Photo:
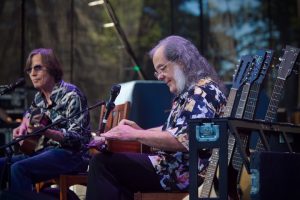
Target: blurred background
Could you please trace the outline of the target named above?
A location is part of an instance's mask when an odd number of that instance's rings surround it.
[[[173,34],[180,35],[191,40],[215,68],[224,81],[231,82],[234,71],[241,55],[253,54],[259,49],[271,49],[275,51],[276,59],[278,60],[286,44],[300,48],[300,0],[160,0],[108,0],[106,4],[102,1],[82,0],[0,0],[0,65],[1,69],[0,78],[0,85],[6,85],[25,75],[23,71],[28,53],[33,49],[43,47],[54,49],[63,65],[64,75],[64,80],[75,84],[86,94],[90,106],[100,100],[108,100],[111,86],[117,83],[125,83],[137,80],[154,81],[152,62],[149,58],[147,53],[160,39]],[[0,114],[2,120],[8,115],[13,121],[21,117],[32,97],[35,92],[27,76],[26,86],[0,98]],[[297,112],[299,107],[299,79],[297,73],[293,73],[286,83],[285,93],[280,104],[281,121],[293,121],[293,113]],[[270,94],[272,87],[269,88],[277,73],[271,72],[265,85],[266,94]],[[97,127],[99,115],[98,111],[91,111],[93,127]],[[152,98],[150,104],[156,102]]]

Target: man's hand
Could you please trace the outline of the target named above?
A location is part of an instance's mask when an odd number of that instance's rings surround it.
[[[105,143],[105,138],[101,136],[96,136],[92,138],[94,139],[88,144],[88,147],[92,147],[91,148],[95,147],[100,146]]]
[[[133,128],[140,130],[142,130],[142,129],[138,124],[137,126],[136,122],[125,119],[122,119],[119,123],[119,125],[127,125],[132,127]]]
[[[106,141],[104,137],[100,136],[96,136],[92,138],[94,139],[88,144],[88,148],[94,148],[101,152],[102,151],[106,149]]]
[[[129,125],[119,124],[119,125],[113,128],[107,132],[104,133],[100,135],[104,137],[107,139],[113,139],[127,141],[136,141],[137,137],[137,130],[139,130],[142,128],[138,129],[134,128],[133,127]],[[133,125],[134,126],[137,124]]]
[[[27,128],[28,130],[29,123],[29,119],[25,118],[23,118],[22,123],[17,128],[13,129],[13,137],[14,139],[23,135],[26,135],[28,131]]]
[[[13,139],[14,139],[21,136],[26,134],[26,129],[27,131],[26,127],[25,127],[21,125],[20,126],[14,129],[13,130]]]

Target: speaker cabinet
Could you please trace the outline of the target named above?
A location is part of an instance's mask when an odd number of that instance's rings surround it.
[[[299,190],[300,182],[300,154],[296,153],[269,152],[268,152],[256,152],[251,155],[250,167],[251,175],[251,190],[250,194],[252,200],[291,200],[300,199],[300,188]]]

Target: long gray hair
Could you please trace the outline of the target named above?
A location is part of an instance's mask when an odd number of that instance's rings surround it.
[[[210,77],[215,82],[223,92],[227,92],[223,83],[219,78],[213,66],[211,66],[205,58],[201,55],[196,47],[188,40],[180,36],[173,35],[165,38],[160,41],[149,53],[149,54],[152,59],[156,51],[159,47],[164,47],[164,54],[167,60],[175,62],[182,66],[183,66],[183,71],[186,76],[186,87],[190,87],[192,85],[196,84],[201,78]]]

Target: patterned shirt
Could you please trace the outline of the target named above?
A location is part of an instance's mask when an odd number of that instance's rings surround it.
[[[86,98],[80,90],[75,86],[60,80],[53,88],[50,98],[53,104],[49,105],[46,104],[46,100],[44,96],[41,92],[37,92],[33,101],[26,113],[26,117],[30,117],[34,113],[42,113],[46,115],[50,120],[52,122],[66,118],[87,108],[87,102]],[[83,149],[90,140],[91,136],[90,131],[90,123],[89,112],[87,111],[73,117],[73,118],[66,120],[50,128],[61,131],[64,136],[63,140],[59,142],[46,138],[44,138],[43,142],[43,146],[55,146],[68,149],[77,151]]]
[[[187,128],[189,119],[210,118],[218,117],[225,106],[226,102],[226,98],[214,82],[210,78],[206,78],[200,80],[197,84],[191,87],[187,90],[183,92],[174,100],[171,112],[162,130],[167,131],[177,139],[189,151],[189,140]],[[157,155],[151,155],[149,157],[157,173],[161,178],[161,186],[166,190],[187,190],[189,183],[189,152],[173,152],[159,151]],[[200,174],[199,178],[202,179],[204,171],[208,165],[210,156],[210,151],[204,150],[199,153],[198,169]]]

